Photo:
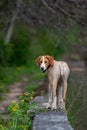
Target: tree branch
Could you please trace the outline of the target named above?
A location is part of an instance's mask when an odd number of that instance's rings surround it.
[[[54,5],[54,7],[56,7],[60,12],[68,17],[69,17],[75,21],[79,24],[83,25],[85,24],[76,19],[76,17],[72,15],[62,8],[58,5]]]
[[[14,12],[13,16],[11,20],[10,26],[9,26],[5,40],[5,44],[8,44],[11,38],[13,30],[14,24],[14,23],[16,19],[17,14]]]
[[[44,5],[52,12],[55,14],[57,14],[57,13],[54,9],[53,11],[53,7],[52,9],[44,0],[41,0]]]
[[[81,22],[77,19],[77,18],[69,13],[58,5],[58,0],[57,0],[53,6],[54,7],[58,9],[62,14],[72,19],[78,23],[78,24],[83,25],[85,24]],[[59,14],[51,7],[47,4],[45,0],[41,0],[44,5],[53,13],[57,15]]]

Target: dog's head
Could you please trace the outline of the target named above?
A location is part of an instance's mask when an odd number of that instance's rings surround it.
[[[36,62],[37,65],[39,66],[43,73],[48,69],[48,68],[53,66],[54,57],[47,55],[43,56],[41,56],[37,57]]]

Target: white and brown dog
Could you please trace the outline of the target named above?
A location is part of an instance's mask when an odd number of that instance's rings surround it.
[[[47,71],[48,69],[48,73],[49,87],[48,85],[49,93],[49,101],[47,107],[54,109],[57,109],[57,96],[58,98],[58,107],[63,108],[61,109],[65,109],[65,105],[61,105],[61,104],[65,104],[66,97],[67,87],[67,81],[70,71],[70,70],[66,62],[62,61],[58,61],[54,60],[54,57],[47,55],[43,56],[41,56],[37,57],[36,62],[39,67],[40,65],[40,69],[41,69],[43,73]],[[58,97],[57,94],[57,86],[58,88]]]

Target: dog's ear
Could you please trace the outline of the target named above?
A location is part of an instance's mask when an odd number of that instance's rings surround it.
[[[39,56],[40,57],[37,57],[36,61],[35,59],[37,66],[40,66],[40,62],[41,56]]]
[[[46,55],[46,57],[49,61],[50,65],[53,66],[53,62],[54,58],[53,56]]]

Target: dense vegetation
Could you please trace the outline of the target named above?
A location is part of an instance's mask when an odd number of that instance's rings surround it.
[[[72,50],[72,47],[77,44],[81,44],[80,34],[76,28],[70,28],[72,29],[62,33],[62,30],[61,32],[56,30],[51,29],[43,27],[35,28],[33,26],[31,27],[23,23],[19,24],[20,23],[16,23],[11,40],[8,44],[5,44],[4,41],[4,35],[3,33],[3,37],[0,38],[1,39],[0,50],[0,71],[1,69],[0,78],[1,79],[0,82],[1,84],[6,83],[6,84],[12,82],[19,77],[24,73],[28,74],[31,73],[32,70],[34,74],[36,74],[35,71],[37,71],[37,66],[36,68],[35,60],[37,56],[46,54],[53,55],[56,59],[60,59],[63,53],[69,53],[70,49]],[[66,35],[63,34],[66,33]]]

